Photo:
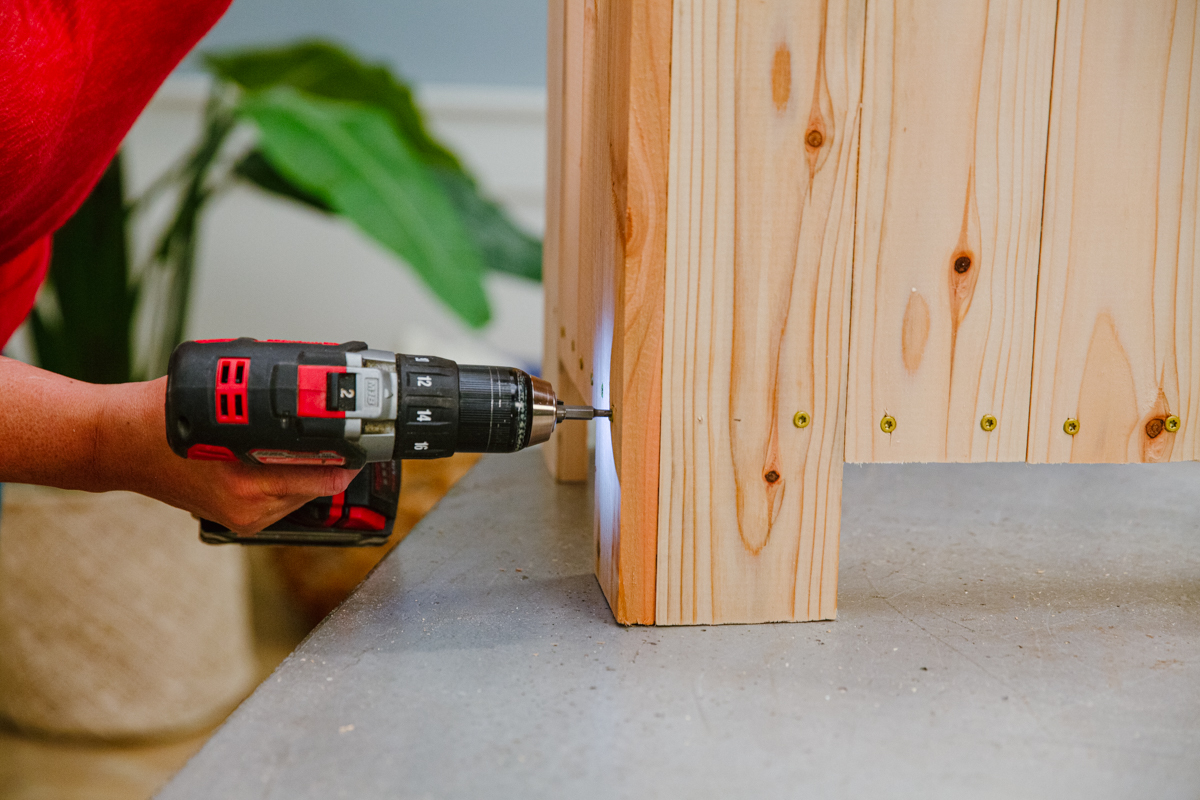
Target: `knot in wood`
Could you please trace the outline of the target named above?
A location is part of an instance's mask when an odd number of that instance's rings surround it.
[[[824,137],[820,130],[813,129],[808,131],[805,137],[806,144],[810,147],[814,148],[818,148],[823,145]]]
[[[780,478],[778,472],[774,470],[770,470],[764,475],[764,479],[769,483],[773,484],[777,482]]]
[[[954,262],[953,268],[957,274],[964,274],[971,268],[971,258],[967,256],[959,256]]]
[[[1164,419],[1158,418],[1152,418],[1146,423],[1145,428],[1146,435],[1151,439],[1158,437],[1163,432],[1165,425]]]

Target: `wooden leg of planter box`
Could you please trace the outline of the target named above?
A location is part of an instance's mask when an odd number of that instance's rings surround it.
[[[564,76],[566,8],[565,0],[552,0],[549,5],[547,112],[547,182],[546,225],[543,254],[544,334],[542,375],[561,392],[571,389],[570,378],[559,357],[560,341],[567,336],[560,301],[563,273],[577,271],[577,247],[564,247],[564,227],[569,219],[577,225],[565,234],[577,234],[578,202],[564,209],[565,196],[563,186],[564,172],[573,168],[563,162],[568,159],[564,94],[566,82]],[[579,425],[564,425],[542,447],[548,469],[557,480],[564,482],[581,482],[587,479],[588,460],[586,427]],[[574,258],[570,265],[564,265],[564,256]],[[573,151],[577,163],[578,147]]]
[[[670,67],[671,0],[628,3],[621,0],[567,0],[561,11],[565,54],[557,66],[562,82],[562,174],[557,178],[561,226],[558,353],[562,370],[580,393],[580,401],[614,409],[614,420],[596,422],[595,527],[597,576],[617,621],[627,624],[654,623],[663,302]],[[557,31],[559,10],[551,5],[551,26]],[[557,92],[557,77],[549,83]]]
[[[656,606],[658,624],[684,624],[826,619],[835,615],[858,131],[865,4],[775,1],[752,4],[676,2],[673,38]]]

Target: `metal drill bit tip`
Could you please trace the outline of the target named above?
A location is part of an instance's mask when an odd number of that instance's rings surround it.
[[[558,421],[569,420],[588,420],[599,417],[607,418],[611,418],[612,414],[611,409],[599,409],[588,406],[572,406],[559,404],[557,410]]]

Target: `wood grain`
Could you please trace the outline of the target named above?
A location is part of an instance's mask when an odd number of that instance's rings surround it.
[[[628,108],[624,120],[613,112],[615,152],[612,211],[620,260],[616,262],[614,315],[611,351],[611,398],[605,398],[603,383],[596,405],[611,403],[615,416],[611,425],[597,424],[597,461],[598,487],[605,432],[610,432],[613,463],[619,479],[619,517],[606,540],[616,557],[616,592],[608,595],[618,621],[625,624],[652,624],[655,620],[656,571],[658,522],[660,417],[662,404],[662,361],[666,250],[667,188],[670,110],[671,0],[645,0],[636,4],[614,3],[623,9],[623,17],[614,27],[614,35],[627,39],[625,82],[612,85],[613,106]]]
[[[590,284],[592,271],[581,255],[585,147],[585,138],[592,121],[585,103],[588,94],[587,83],[591,77],[588,64],[594,37],[587,21],[589,9],[594,19],[594,3],[587,0],[565,0],[564,11],[562,113],[561,137],[560,224],[558,299],[560,334],[557,353],[564,368],[560,378],[572,381],[581,394],[590,394],[590,387],[579,379],[588,363],[580,363],[582,351],[579,345],[580,331],[588,326],[586,320],[580,321],[580,286]],[[584,306],[582,310],[590,320],[591,308]]]
[[[846,461],[1020,461],[1025,460],[1037,286],[1041,209],[1055,31],[1055,0],[995,0],[989,3],[963,3],[956,0],[882,0],[870,3],[867,19],[846,440]],[[894,433],[883,433],[879,423],[886,413],[898,421]],[[990,413],[1000,424],[989,433],[979,421]]]
[[[565,118],[566,56],[566,0],[550,0],[548,10],[547,99],[547,159],[546,224],[543,248],[543,277],[544,315],[542,376],[561,391],[570,378],[559,357],[559,343],[566,335],[561,305],[560,283],[565,272],[575,275],[578,266],[573,263],[568,268],[564,263],[563,243],[565,218],[564,207],[565,150],[564,141],[568,126]],[[543,456],[552,475],[561,482],[580,482],[587,479],[588,459],[586,429],[575,424],[561,427],[542,447]],[[578,219],[577,202],[572,210]]]
[[[656,619],[659,625],[832,618],[835,607],[847,350],[864,4],[773,1],[756,3],[678,0],[674,6],[671,91]],[[796,411],[811,413],[812,423],[801,429],[792,423]]]
[[[1028,459],[1033,462],[1151,462],[1197,458],[1196,421],[1200,420],[1200,286],[1197,282],[1200,176],[1200,41],[1196,3],[1128,0],[1087,4],[1078,0],[1061,0],[1059,11],[1046,185]],[[1183,420],[1178,433],[1168,432],[1161,422],[1172,413]],[[1065,418],[1078,418],[1080,429],[1073,438],[1062,431]]]

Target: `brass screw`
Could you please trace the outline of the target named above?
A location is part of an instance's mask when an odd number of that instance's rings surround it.
[[[1079,432],[1080,424],[1078,420],[1074,418],[1068,418],[1064,423],[1063,428],[1064,432],[1072,436],[1076,435]]]
[[[1173,433],[1179,430],[1181,426],[1181,421],[1179,417],[1175,415],[1169,415],[1165,421],[1165,429],[1168,431]]]
[[[883,432],[890,435],[897,427],[897,422],[895,418],[889,415],[882,416],[880,423],[880,427]]]
[[[820,130],[812,129],[806,135],[805,140],[808,147],[817,148],[821,147],[824,141],[824,137]]]
[[[793,418],[793,423],[796,428],[805,428],[810,424],[811,418],[807,411],[797,411]]]
[[[590,373],[589,376],[589,384],[594,387],[594,373]]]
[[[989,432],[995,429],[999,423],[995,415],[987,414],[981,418],[980,425],[984,431]]]

